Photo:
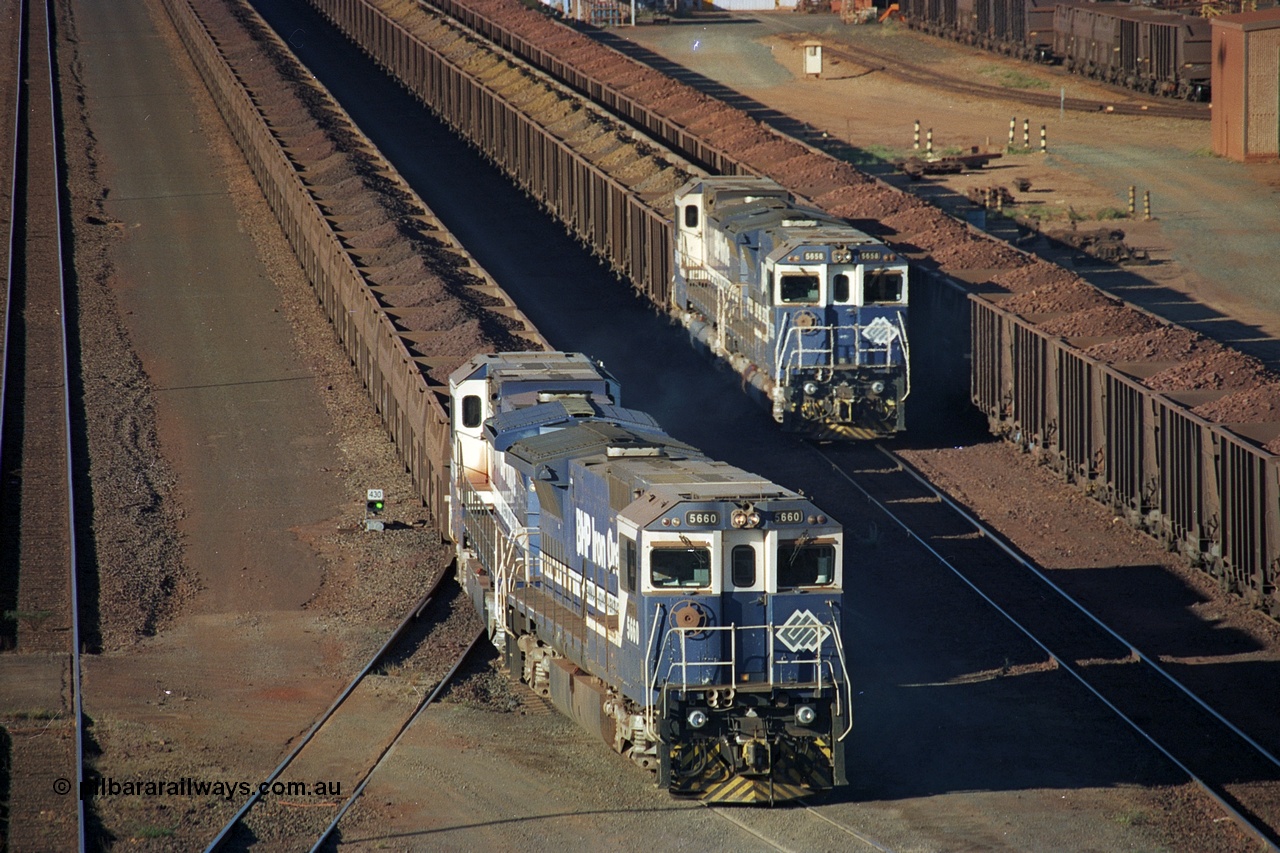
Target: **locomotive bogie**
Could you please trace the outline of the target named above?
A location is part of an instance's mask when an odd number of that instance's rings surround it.
[[[806,498],[757,476],[716,461],[666,435],[647,415],[616,407],[617,384],[586,361],[529,353],[477,357],[450,377],[450,396],[461,429],[454,442],[453,504],[462,581],[512,672],[616,750],[657,775],[673,793],[713,800],[772,802],[844,781],[840,740],[849,732],[850,694],[839,630],[843,575],[843,530]],[[692,734],[693,720],[709,727],[706,734]]]

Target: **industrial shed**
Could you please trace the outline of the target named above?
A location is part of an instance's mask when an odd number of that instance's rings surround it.
[[[1280,156],[1280,7],[1219,17],[1212,20],[1212,133],[1214,154],[1240,161],[1270,159]]]

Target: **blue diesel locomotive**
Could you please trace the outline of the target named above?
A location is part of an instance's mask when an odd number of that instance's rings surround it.
[[[769,179],[752,177],[694,178],[675,194],[676,226],[672,312],[694,338],[732,366],[770,405],[775,419],[788,430],[821,439],[870,439],[893,436],[905,429],[904,402],[910,392],[909,351],[907,332],[908,260],[880,241],[827,214],[799,206],[785,189]]]
[[[705,455],[665,434],[649,415],[619,407],[619,383],[583,355],[531,352],[477,356],[450,376],[452,423],[451,522],[460,578],[512,672],[619,752],[656,774],[658,783],[673,794],[713,802],[775,803],[846,783],[842,742],[852,728],[851,697],[841,637],[843,530],[804,496]]]

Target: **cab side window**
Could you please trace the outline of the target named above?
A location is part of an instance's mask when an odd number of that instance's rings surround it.
[[[623,546],[623,586],[626,591],[631,592],[636,591],[637,571],[637,550],[636,543],[628,537],[621,537]]]
[[[462,404],[462,425],[467,428],[474,428],[480,426],[482,418],[481,398],[477,395],[468,395],[463,397]]]

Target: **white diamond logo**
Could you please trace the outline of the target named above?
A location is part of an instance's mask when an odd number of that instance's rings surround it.
[[[879,316],[863,328],[861,336],[878,345],[883,346],[888,344],[899,336],[899,330],[883,316]]]
[[[777,632],[777,639],[793,652],[798,652],[802,650],[816,651],[823,640],[829,636],[830,630],[820,622],[812,612],[807,610],[795,611]]]

